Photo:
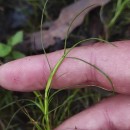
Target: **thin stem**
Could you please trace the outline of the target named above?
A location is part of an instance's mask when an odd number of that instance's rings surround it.
[[[51,66],[49,62],[49,60],[46,53],[44,46],[43,39],[44,41],[43,37],[43,33],[42,26],[44,14],[46,6],[48,2],[48,0],[46,0],[42,11],[41,24],[41,38],[42,48],[44,52],[45,56],[49,66],[51,72]]]
[[[64,45],[64,53],[65,55],[67,43],[68,37],[70,30],[71,27],[75,20],[85,11],[91,7],[95,5],[94,4],[92,5],[91,5],[85,8],[80,12],[76,15],[70,24],[68,29],[67,32]]]

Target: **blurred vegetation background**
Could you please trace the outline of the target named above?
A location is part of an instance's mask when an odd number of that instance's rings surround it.
[[[27,35],[34,32],[40,30],[40,25],[43,7],[46,0],[0,0],[0,57],[1,65],[12,60],[31,55],[41,54],[44,52],[35,50],[34,52],[30,50],[26,51],[19,49],[19,45],[24,43],[27,39]],[[85,18],[83,23],[75,29],[69,36],[67,47],[71,47],[75,42],[86,38],[95,37],[104,39],[109,41],[130,40],[130,0],[112,0],[102,8],[100,7],[95,8],[88,13]],[[34,126],[35,122],[36,121],[40,123],[41,113],[36,107],[29,103],[29,100],[35,100],[35,95],[32,93],[27,93],[11,92],[0,88],[0,130],[13,130],[33,130],[37,129]],[[113,93],[94,87],[93,88],[70,90],[63,90],[55,95],[52,100],[50,107],[50,111],[61,105],[63,106],[51,112],[50,117],[52,128],[53,128],[59,124],[64,120],[86,108],[98,102],[103,98],[110,96]],[[78,0],[49,0],[44,15],[44,25],[48,24],[57,19],[62,9],[67,6],[77,1]],[[57,40],[53,46],[49,46],[45,51],[49,52],[55,51],[63,49],[64,45],[64,40]],[[35,120],[34,122],[28,118],[27,113]],[[97,41],[92,41],[85,44],[93,44]],[[55,93],[55,90],[52,90],[51,93]]]

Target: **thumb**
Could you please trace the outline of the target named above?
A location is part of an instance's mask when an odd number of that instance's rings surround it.
[[[129,120],[130,122],[130,117],[128,113],[130,113],[130,96],[127,96],[119,95],[108,99],[106,99],[100,103],[78,114],[74,116],[67,120],[54,130],[130,130],[130,125]]]

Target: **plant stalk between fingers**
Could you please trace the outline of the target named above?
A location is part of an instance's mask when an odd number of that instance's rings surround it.
[[[63,54],[63,55],[57,63],[54,68],[51,72],[47,82],[45,90],[44,105],[45,109],[44,107],[45,122],[47,123],[45,123],[47,127],[46,130],[51,130],[50,128],[49,113],[49,103],[48,105],[49,99],[49,92],[53,78],[57,71],[60,66],[66,57],[73,48],[79,44],[81,44],[83,42],[95,39],[99,41],[102,41],[110,44],[111,45],[116,46],[114,45],[113,44],[101,39],[97,38],[88,38],[90,39],[85,39],[81,41],[80,41],[75,44]],[[93,65],[89,63],[89,65],[94,67],[94,68],[98,70],[108,79],[112,86],[114,92],[114,88],[111,80],[107,74],[106,74],[98,68]],[[88,65],[88,62],[87,63]]]
[[[49,78],[46,85],[45,94],[44,105],[45,109],[44,107],[45,121],[47,126],[47,130],[50,130],[49,116],[49,110],[48,112],[49,108],[49,103],[48,105],[49,99],[49,91],[52,81],[53,78],[59,67],[62,63],[65,58],[65,56],[63,55],[60,60],[59,60],[50,74]]]
[[[45,124],[45,130],[51,130],[51,127],[49,117],[49,95],[50,89],[54,75],[55,75],[58,69],[66,57],[73,48],[82,43],[86,41],[92,40],[96,40],[109,43],[109,42],[106,41],[98,38],[93,38],[85,39],[74,44],[70,49],[66,50],[67,41],[69,32],[71,27],[74,22],[80,15],[81,14],[87,9],[92,6],[94,5],[90,5],[90,6],[84,9],[79,13],[77,14],[70,24],[69,29],[68,27],[67,34],[65,39],[64,48],[64,53],[60,59],[56,64],[54,68],[52,70],[50,65],[45,51],[44,46],[43,47],[44,52],[47,59],[48,64],[50,68],[50,74],[48,79],[47,82],[45,89],[44,101],[44,105],[42,105],[42,99],[39,99],[40,106],[43,106],[44,109],[42,109],[43,111],[44,116],[42,122],[43,123]],[[41,27],[41,39],[42,45],[43,45],[42,32],[42,26],[43,16],[42,14]],[[46,5],[46,3],[43,10],[44,13]],[[104,72],[103,74],[106,76]],[[48,0],[46,2],[47,4]]]

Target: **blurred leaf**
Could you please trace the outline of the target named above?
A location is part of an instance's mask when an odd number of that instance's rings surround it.
[[[17,59],[25,57],[26,56],[22,53],[18,51],[13,51],[12,54],[13,58],[16,59]]]
[[[22,42],[23,40],[23,31],[20,31],[15,34],[10,38],[9,39],[7,44],[13,47],[14,46]]]
[[[9,46],[5,44],[1,43],[0,44],[0,57],[5,57],[6,56],[11,52],[12,48]]]

